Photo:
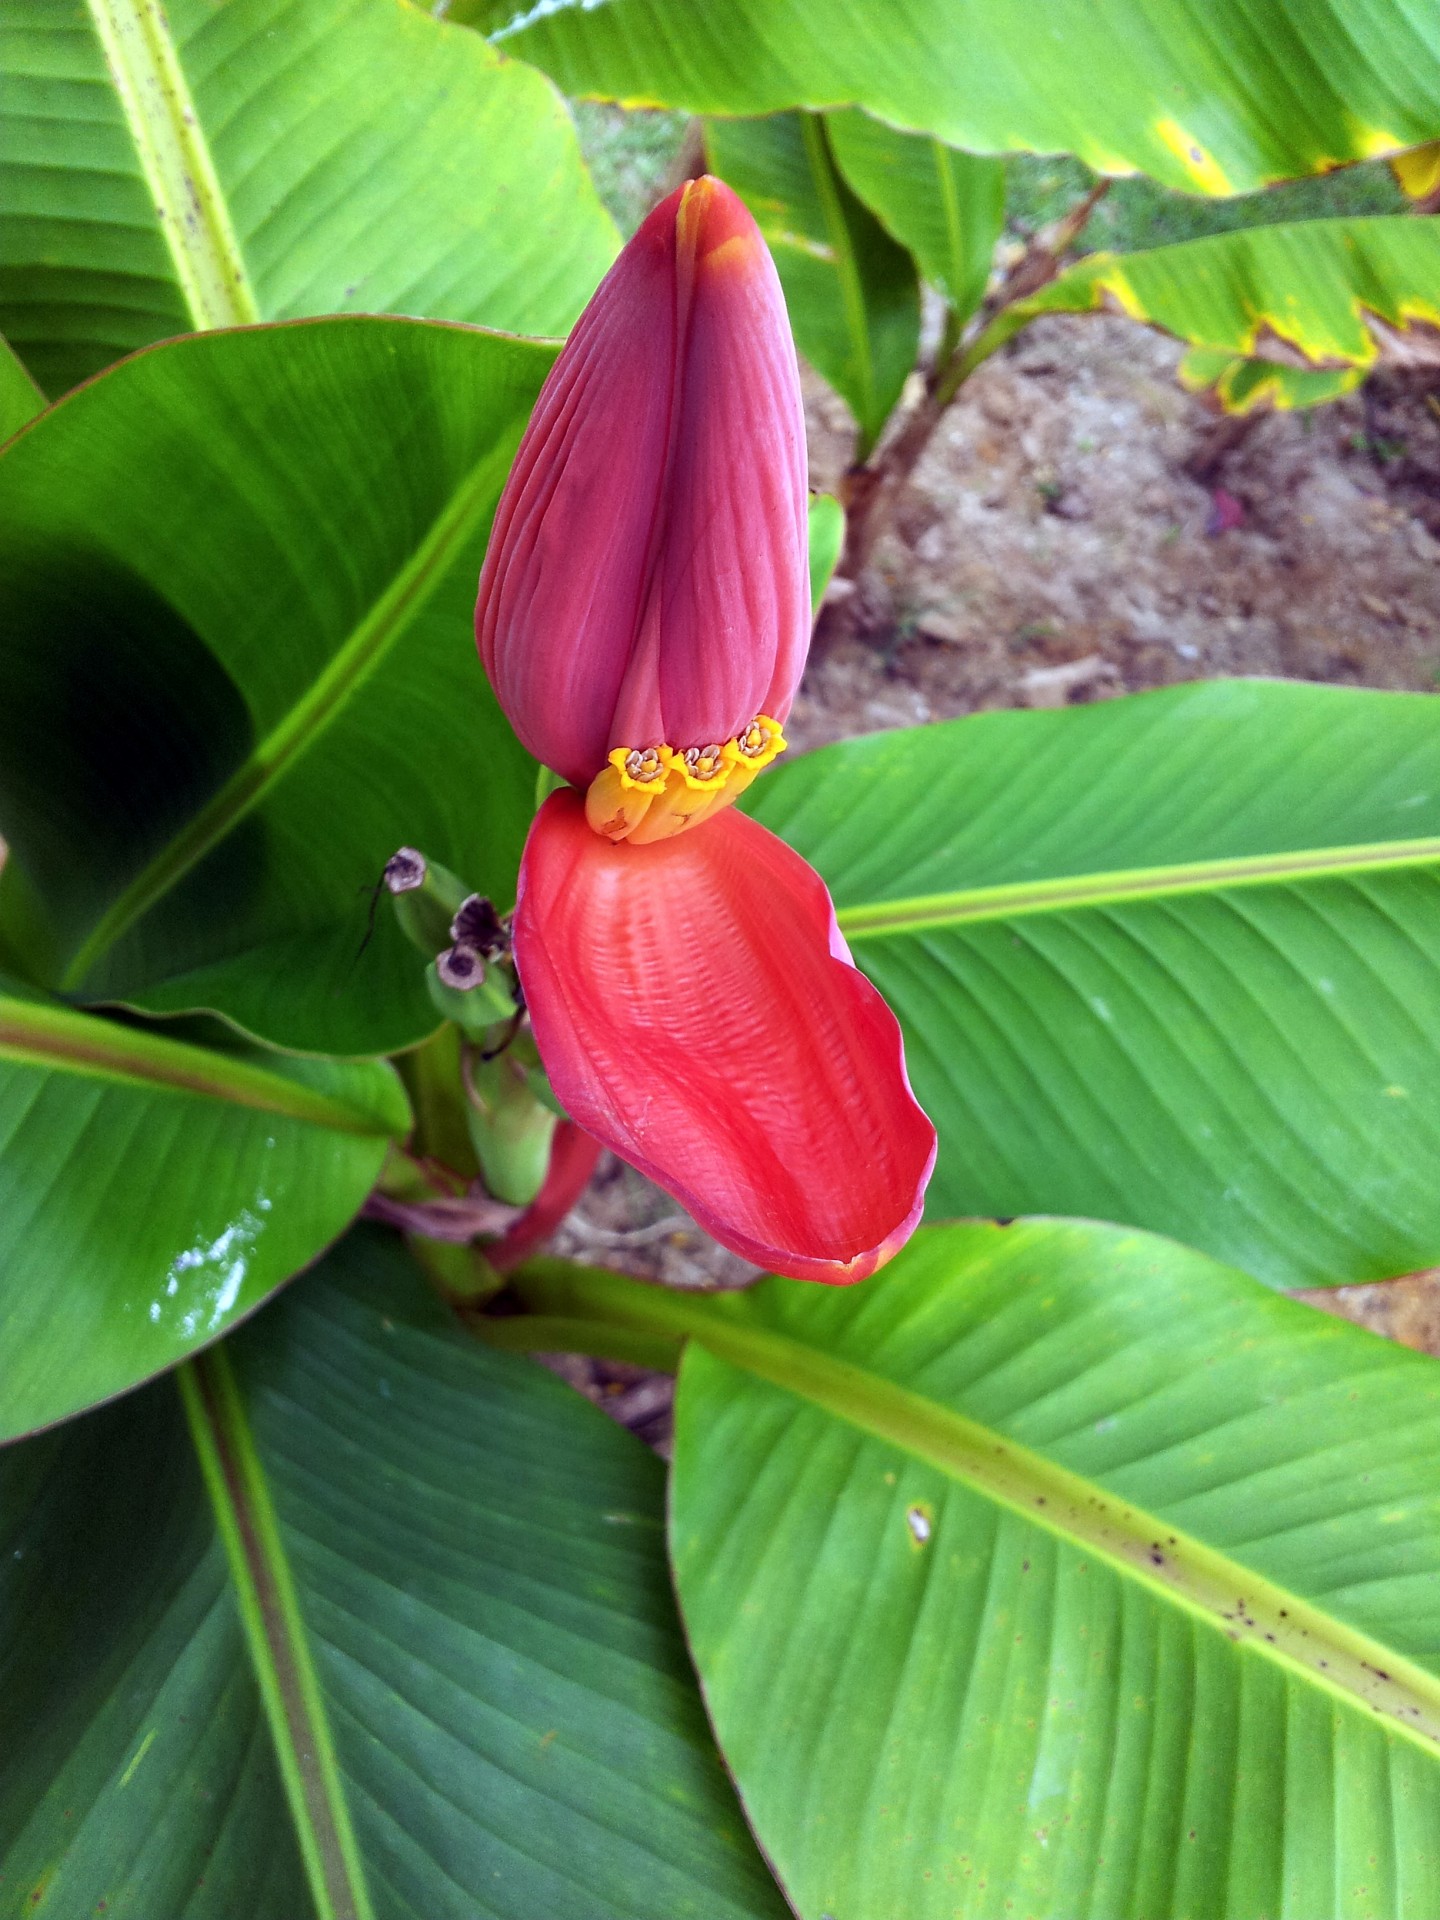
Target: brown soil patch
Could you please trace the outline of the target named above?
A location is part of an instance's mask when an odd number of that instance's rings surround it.
[[[1177,384],[1178,345],[1123,318],[1057,316],[1038,323],[976,373],[936,432],[866,578],[831,590],[792,730],[798,746],[992,707],[1057,704],[1218,675],[1261,674],[1434,691],[1440,671],[1440,421],[1422,382],[1392,377],[1326,409],[1228,422]],[[813,485],[833,488],[849,455],[850,433],[842,404],[817,381],[809,383]],[[1217,488],[1244,514],[1240,525],[1217,532]]]

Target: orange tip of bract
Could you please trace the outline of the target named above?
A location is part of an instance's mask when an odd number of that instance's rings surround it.
[[[580,795],[564,790],[548,798],[533,823],[522,864],[514,925],[515,957],[541,1056],[559,1101],[581,1127],[665,1188],[724,1246],[774,1273],[840,1285],[864,1279],[900,1249],[919,1221],[936,1150],[935,1131],[910,1092],[899,1025],[877,990],[850,962],[824,883],[799,855],[751,818],[728,810],[697,831],[647,845],[615,844],[590,830]]]

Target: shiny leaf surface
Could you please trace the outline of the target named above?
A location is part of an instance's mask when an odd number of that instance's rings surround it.
[[[700,11],[666,0],[611,0],[601,8],[571,0],[511,6],[506,19],[493,0],[484,13],[496,44],[544,67],[567,92],[713,114],[760,115],[795,106],[859,105],[894,126],[926,132],[969,151],[1070,151],[1101,172],[1143,171],[1180,190],[1229,193],[1435,139],[1440,92],[1440,18],[1393,0],[1173,0],[1161,9],[1148,1],[1047,0],[1042,23],[1027,0],[826,0],[717,0]]]
[[[1440,217],[1399,216],[1297,222],[1242,230],[1126,255],[1097,253],[1068,268],[1040,292],[1005,309],[975,343],[970,363],[983,359],[1038,313],[1108,309],[1154,325],[1193,345],[1181,376],[1192,388],[1215,387],[1230,410],[1314,404],[1357,386],[1376,363],[1402,366],[1440,364]]]
[[[1004,222],[1006,168],[1001,160],[965,153],[934,139],[902,133],[858,110],[826,114],[825,125],[832,153],[848,183],[894,237],[915,257],[923,276],[942,293],[953,310],[956,325],[966,319],[981,303]]]
[[[371,1920],[592,1920],[777,1920],[784,1907],[750,1841],[713,1750],[685,1655],[663,1560],[660,1462],[558,1382],[525,1361],[481,1350],[450,1327],[395,1242],[367,1232],[351,1240],[240,1338],[186,1374],[185,1395],[200,1471],[170,1382],[1,1457],[0,1652],[0,1914],[108,1912],[128,1920]]]
[[[763,119],[708,122],[705,141],[711,167],[744,198],[767,240],[778,268],[799,350],[846,400],[859,423],[861,456],[875,442],[917,357],[919,331],[918,287],[913,262],[845,182],[830,146],[824,116],[786,113]]]
[[[410,1044],[436,1025],[419,958],[386,910],[364,950],[369,898],[394,848],[414,844],[498,900],[509,901],[533,792],[533,769],[494,705],[474,654],[470,612],[489,519],[552,349],[453,326],[353,318],[193,337],[140,354],[49,411],[0,458],[0,829],[12,848],[0,900],[4,927],[31,974],[90,999],[123,1000],[159,1013],[211,1007],[268,1040],[309,1050],[371,1054]]]
[[[0,220],[8,237],[0,279],[0,324],[45,389],[55,395],[133,348],[191,329],[348,310],[397,312],[473,321],[526,333],[563,333],[612,259],[617,237],[591,186],[565,106],[541,75],[416,8],[383,0],[184,0],[18,0],[7,21],[6,112],[0,131]]]
[[[9,990],[0,992],[0,1440],[61,1419],[188,1356],[232,1326],[338,1234],[361,1205],[383,1163],[389,1139],[408,1130],[408,1108],[395,1076],[382,1064],[329,1062],[200,1047]]]
[[[753,791],[753,811],[815,864],[830,885],[851,951],[901,1017],[916,1092],[941,1134],[930,1214],[1064,1212],[1154,1227],[1285,1286],[1383,1278],[1440,1260],[1440,890],[1440,705],[1424,696],[1235,680],[1053,712],[992,714],[844,743],[772,772]]]
[[[760,1839],[799,1913],[943,1920],[965,1915],[1317,1916],[1412,1920],[1440,1903],[1433,1830],[1440,1813],[1440,1518],[1432,1464],[1440,1435],[1440,1368],[1161,1240],[1078,1224],[1040,1222],[929,1231],[875,1282],[842,1296],[773,1283],[696,1326],[678,1389],[671,1542],[681,1603],[716,1730]]]

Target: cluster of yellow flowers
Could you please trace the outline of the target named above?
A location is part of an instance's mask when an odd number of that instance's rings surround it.
[[[592,829],[611,840],[643,844],[671,837],[736,801],[758,773],[786,748],[781,725],[762,713],[730,740],[676,750],[665,744],[646,748],[616,748],[586,793],[586,816]]]

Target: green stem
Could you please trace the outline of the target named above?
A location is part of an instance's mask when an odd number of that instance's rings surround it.
[[[935,373],[932,379],[932,394],[936,384],[943,377],[958,346],[963,329],[963,319],[958,308],[952,304],[947,304],[942,330],[934,361]]]
[[[468,1323],[489,1346],[522,1353],[575,1352],[673,1374],[677,1370],[684,1342],[677,1335],[602,1324],[583,1318],[529,1313],[517,1316],[474,1316]]]
[[[1404,868],[1426,868],[1440,861],[1440,838],[1405,841],[1195,862],[1175,866],[1020,883],[838,909],[837,919],[848,940],[863,940],[965,922],[1003,920],[1025,915],[1261,885],[1289,883],[1310,878],[1343,877]]]

